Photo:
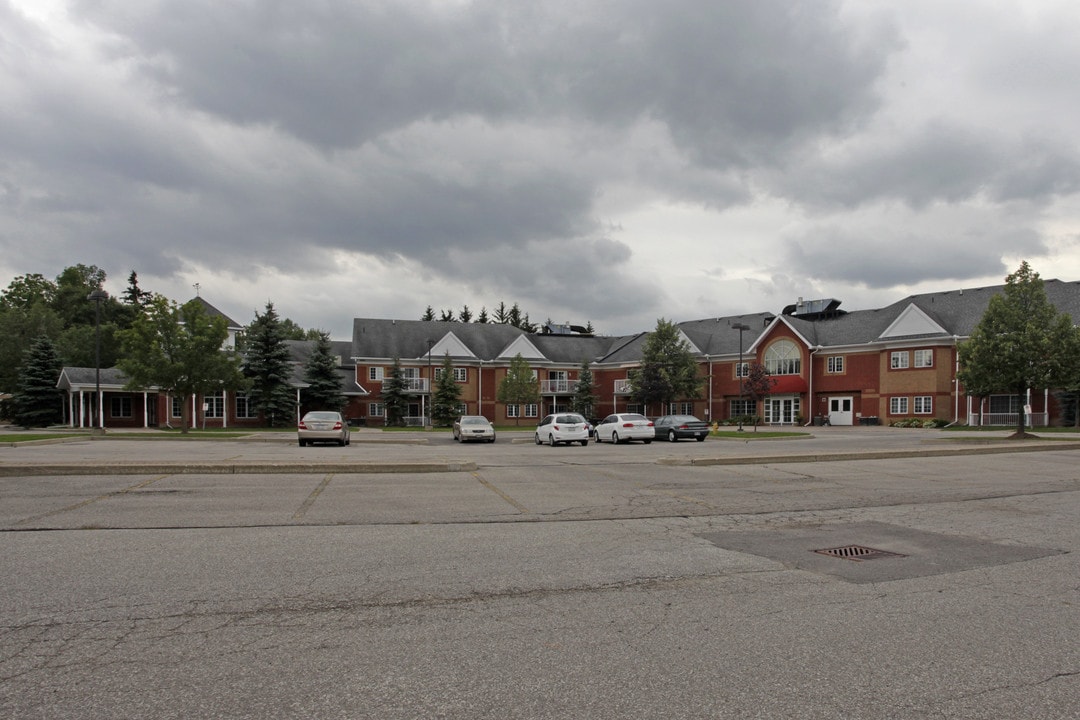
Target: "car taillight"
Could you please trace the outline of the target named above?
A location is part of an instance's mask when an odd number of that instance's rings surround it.
[[[339,422],[335,422],[333,429],[338,430],[342,429],[342,424],[339,420]]]
[[[683,425],[678,426],[678,429],[682,429],[685,430],[689,429],[687,424],[683,424]]]
[[[557,431],[561,430],[559,429],[561,428],[557,425],[553,425],[553,429]]]
[[[305,430],[303,429],[307,429],[305,424],[302,420],[300,423],[299,421],[298,429]]]
[[[631,428],[635,425],[631,422],[627,422],[623,423],[623,428]]]
[[[646,426],[649,427],[654,427],[654,423],[652,421],[648,421]]]

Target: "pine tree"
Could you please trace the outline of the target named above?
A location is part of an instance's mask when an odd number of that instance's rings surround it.
[[[254,408],[262,414],[264,422],[270,427],[283,427],[295,422],[296,403],[294,390],[290,385],[292,370],[289,351],[285,336],[285,331],[272,303],[268,302],[262,315],[256,314],[256,318],[246,331],[245,355],[243,365],[244,374],[251,380],[249,395]]]
[[[381,395],[384,406],[385,425],[390,426],[404,426],[408,407],[408,399],[406,395],[407,382],[403,374],[399,358],[394,357],[389,379],[383,381]]]
[[[143,290],[139,287],[137,275],[136,271],[132,270],[129,275],[128,280],[128,286],[121,295],[122,301],[127,305],[140,308],[152,297],[152,292]]]
[[[494,322],[498,324],[510,324],[510,319],[509,312],[506,307],[504,302],[500,301],[498,306],[494,312]]]
[[[433,424],[437,426],[448,427],[453,424],[454,419],[459,416],[458,408],[461,396],[461,389],[454,379],[452,360],[448,352],[444,357],[432,400],[431,416]]]
[[[468,305],[464,305],[462,310],[459,312],[458,317],[459,321],[463,323],[469,323],[473,316],[472,312],[469,308]]]
[[[40,335],[26,352],[12,399],[13,418],[18,425],[25,427],[43,427],[63,421],[63,396],[56,386],[62,365],[59,355],[51,340],[45,335]]]
[[[578,382],[571,399],[571,407],[572,411],[580,414],[591,421],[596,392],[593,375],[587,359],[582,364],[578,374]]]
[[[346,397],[342,392],[337,360],[333,355],[328,332],[320,332],[318,339],[314,341],[312,351],[305,364],[304,379],[308,386],[300,391],[305,407],[314,410],[328,410],[341,411],[346,403]]]
[[[424,313],[420,319],[422,321],[435,321],[435,314],[433,309],[431,305],[428,305]]]
[[[440,316],[439,320],[443,322],[456,322],[457,319],[452,309],[445,309],[440,312]]]
[[[487,324],[491,321],[486,310],[486,307],[482,307],[480,313],[479,313],[475,322],[481,324]]]

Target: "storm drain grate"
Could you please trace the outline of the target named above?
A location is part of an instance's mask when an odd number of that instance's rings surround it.
[[[860,561],[893,557],[905,557],[905,555],[881,550],[864,546],[856,545],[849,545],[840,547],[814,550],[813,552],[832,557],[836,557],[850,560],[858,562]]]

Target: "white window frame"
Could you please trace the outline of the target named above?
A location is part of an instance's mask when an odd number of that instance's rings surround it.
[[[381,402],[368,402],[368,417],[385,417],[385,405]]]
[[[933,413],[933,396],[928,395],[924,396],[915,396],[913,399],[913,410],[915,415],[927,415]]]
[[[909,414],[909,398],[905,396],[896,396],[890,398],[890,415],[896,416]]]
[[[454,381],[458,383],[468,383],[468,368],[458,368],[453,368],[453,373]]]
[[[539,405],[535,403],[529,403],[525,404],[524,413],[524,417],[529,418],[535,418],[539,417]]]
[[[841,374],[845,372],[845,367],[844,356],[840,355],[836,355],[834,356],[828,356],[826,360],[827,364],[826,372],[829,374]]]
[[[209,419],[220,419],[224,417],[225,413],[225,392],[221,391],[217,393],[210,393],[203,396],[203,402],[206,408],[204,416]]]
[[[744,378],[748,377],[749,373],[749,367],[750,363],[746,361],[741,363],[737,362],[735,364],[735,378]]]
[[[170,416],[177,419],[182,418],[183,402],[183,398],[173,395],[170,399]]]
[[[914,351],[913,367],[918,368],[933,368],[933,357],[934,353],[933,349],[922,349]]]
[[[368,381],[379,382],[384,381],[384,368],[380,366],[373,366],[368,368]]]
[[[894,370],[909,368],[909,351],[892,351],[890,358],[890,368]]]
[[[520,417],[520,405],[516,404],[506,404],[506,416],[509,418],[516,418]]]
[[[765,351],[765,367],[770,375],[779,376],[801,375],[801,352],[797,344],[788,339],[782,339],[772,343]]]

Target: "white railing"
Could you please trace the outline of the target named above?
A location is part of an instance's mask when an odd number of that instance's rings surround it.
[[[405,388],[406,392],[417,393],[424,393],[428,392],[429,386],[427,378],[405,378],[406,387]]]
[[[974,412],[969,415],[969,426],[983,426],[1016,427],[1018,420],[1018,413],[982,413]],[[1025,420],[1025,427],[1045,427],[1048,423],[1048,416],[1046,412],[1028,414]]]
[[[565,380],[551,379],[541,381],[541,388],[540,392],[545,395],[552,394],[572,394],[577,388],[579,380]]]
[[[630,394],[630,381],[627,379],[618,379],[614,381],[614,394]]]

